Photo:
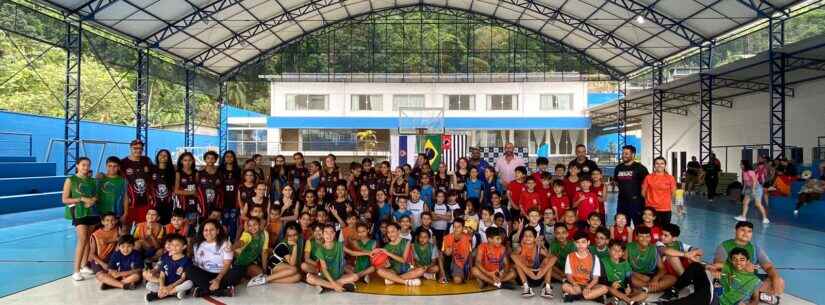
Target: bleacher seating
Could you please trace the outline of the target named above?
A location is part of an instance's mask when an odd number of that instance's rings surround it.
[[[0,214],[4,214],[50,208],[61,206],[61,189],[66,176],[56,176],[56,163],[37,162],[36,158],[27,156],[0,156]]]

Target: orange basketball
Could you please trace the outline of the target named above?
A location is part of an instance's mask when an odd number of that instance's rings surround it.
[[[387,264],[389,260],[389,256],[385,253],[380,251],[371,256],[371,263],[374,267],[378,268],[382,268]]]

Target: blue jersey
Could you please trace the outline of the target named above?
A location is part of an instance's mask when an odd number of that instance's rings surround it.
[[[175,282],[179,280],[184,273],[186,269],[193,265],[189,257],[183,256],[181,259],[175,260],[168,254],[164,254],[160,259],[160,263],[159,266],[160,270],[164,275],[164,285],[170,285]]]
[[[434,190],[432,186],[430,185],[425,185],[421,187],[420,196],[421,198],[424,202],[428,206],[431,211],[433,207],[433,202]]]
[[[467,197],[470,198],[480,198],[482,190],[483,184],[482,180],[478,179],[477,178],[474,182],[473,180],[468,178],[465,182],[465,188],[467,193]]]
[[[143,261],[142,257],[138,251],[133,251],[128,255],[123,255],[119,250],[115,250],[110,256],[109,261],[109,270],[113,270],[118,272],[122,272],[134,270],[143,268]]]

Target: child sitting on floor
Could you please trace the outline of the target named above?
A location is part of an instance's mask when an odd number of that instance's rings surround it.
[[[176,233],[172,233],[166,236],[165,248],[168,252],[162,255],[156,268],[143,271],[143,277],[147,280],[146,289],[148,292],[145,298],[147,302],[165,298],[174,295],[180,300],[184,298],[187,291],[192,288],[193,283],[186,278],[185,271],[193,265],[190,258],[185,255],[185,250],[187,246],[187,241],[185,237]]]
[[[136,284],[141,281],[141,271],[144,266],[142,256],[138,251],[134,251],[135,245],[135,238],[131,235],[124,235],[118,238],[117,249],[111,254],[106,271],[97,273],[96,277],[100,284],[100,290],[107,290],[113,288],[119,288],[127,290],[132,290],[136,288]]]

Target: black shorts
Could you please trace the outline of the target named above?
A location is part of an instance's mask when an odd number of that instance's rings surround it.
[[[535,279],[527,278],[527,283],[529,287],[533,287],[533,288],[537,287],[541,287],[545,284],[543,279]],[[522,284],[524,284],[523,282]]]
[[[97,216],[85,216],[87,217],[73,219],[72,221],[72,225],[75,226],[81,225],[92,226],[96,225],[100,223],[100,218]]]

